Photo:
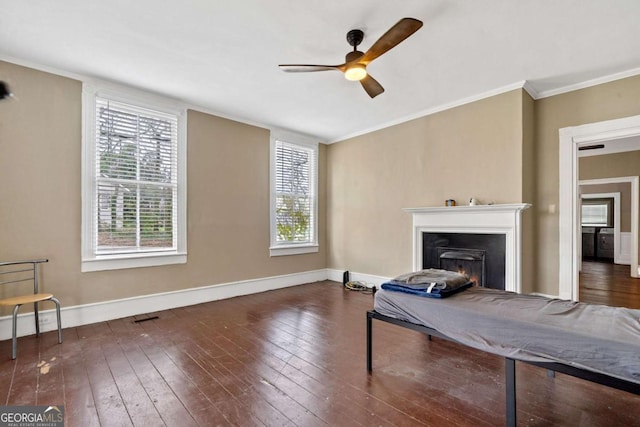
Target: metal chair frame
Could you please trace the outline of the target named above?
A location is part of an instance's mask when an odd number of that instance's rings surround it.
[[[34,312],[36,336],[40,335],[38,303],[44,301],[52,301],[56,306],[56,310],[58,333],[58,344],[62,343],[61,319],[60,310],[60,302],[51,293],[39,293],[39,264],[48,262],[48,259],[6,262],[0,262],[0,278],[8,278],[8,280],[0,281],[0,285],[29,281],[33,281],[33,294],[26,294],[8,298],[0,299],[0,305],[9,306],[13,306],[12,323],[12,359],[16,359],[17,355],[17,315],[20,307],[25,304],[30,303],[34,303]]]

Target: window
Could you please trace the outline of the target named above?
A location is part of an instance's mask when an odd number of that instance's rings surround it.
[[[83,90],[84,139],[83,144],[83,202],[82,271],[91,271],[181,263],[186,262],[186,213],[185,170],[184,113],[177,106],[151,96],[86,85]]]
[[[280,131],[271,133],[271,243],[270,252],[271,256],[288,255],[313,252],[318,252],[317,235],[317,142],[309,141],[308,138]]]
[[[582,226],[601,227],[613,226],[612,221],[612,205],[613,199],[582,199]]]

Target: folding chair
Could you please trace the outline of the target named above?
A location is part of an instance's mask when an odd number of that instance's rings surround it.
[[[39,268],[39,264],[48,262],[47,258],[39,260],[35,260],[8,262],[0,262],[0,285],[5,285],[22,282],[33,282],[33,293],[25,294],[20,294],[16,296],[0,299],[0,306],[13,306],[12,343],[12,359],[16,359],[17,353],[17,316],[20,306],[24,304],[33,303],[34,307],[36,337],[40,332],[39,324],[38,303],[44,301],[51,301],[55,303],[56,307],[58,334],[58,343],[62,343],[61,321],[60,310],[60,302],[50,293],[39,293],[38,286]]]

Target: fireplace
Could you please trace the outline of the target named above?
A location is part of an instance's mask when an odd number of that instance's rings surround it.
[[[440,268],[446,270],[455,271],[465,274],[478,286],[505,290],[505,234],[478,233],[422,232],[422,268]]]
[[[464,271],[469,275],[477,276],[478,285],[516,292],[521,292],[522,251],[521,246],[521,212],[530,207],[530,204],[513,204],[443,207],[413,208],[403,209],[413,215],[413,271],[430,267],[456,270],[460,268],[472,271]],[[431,246],[431,240],[436,241]]]

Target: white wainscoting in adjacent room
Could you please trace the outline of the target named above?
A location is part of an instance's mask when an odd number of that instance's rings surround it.
[[[620,232],[620,243],[619,241],[620,247],[619,258],[617,262],[618,264],[631,265],[631,244],[632,240],[630,232]]]

